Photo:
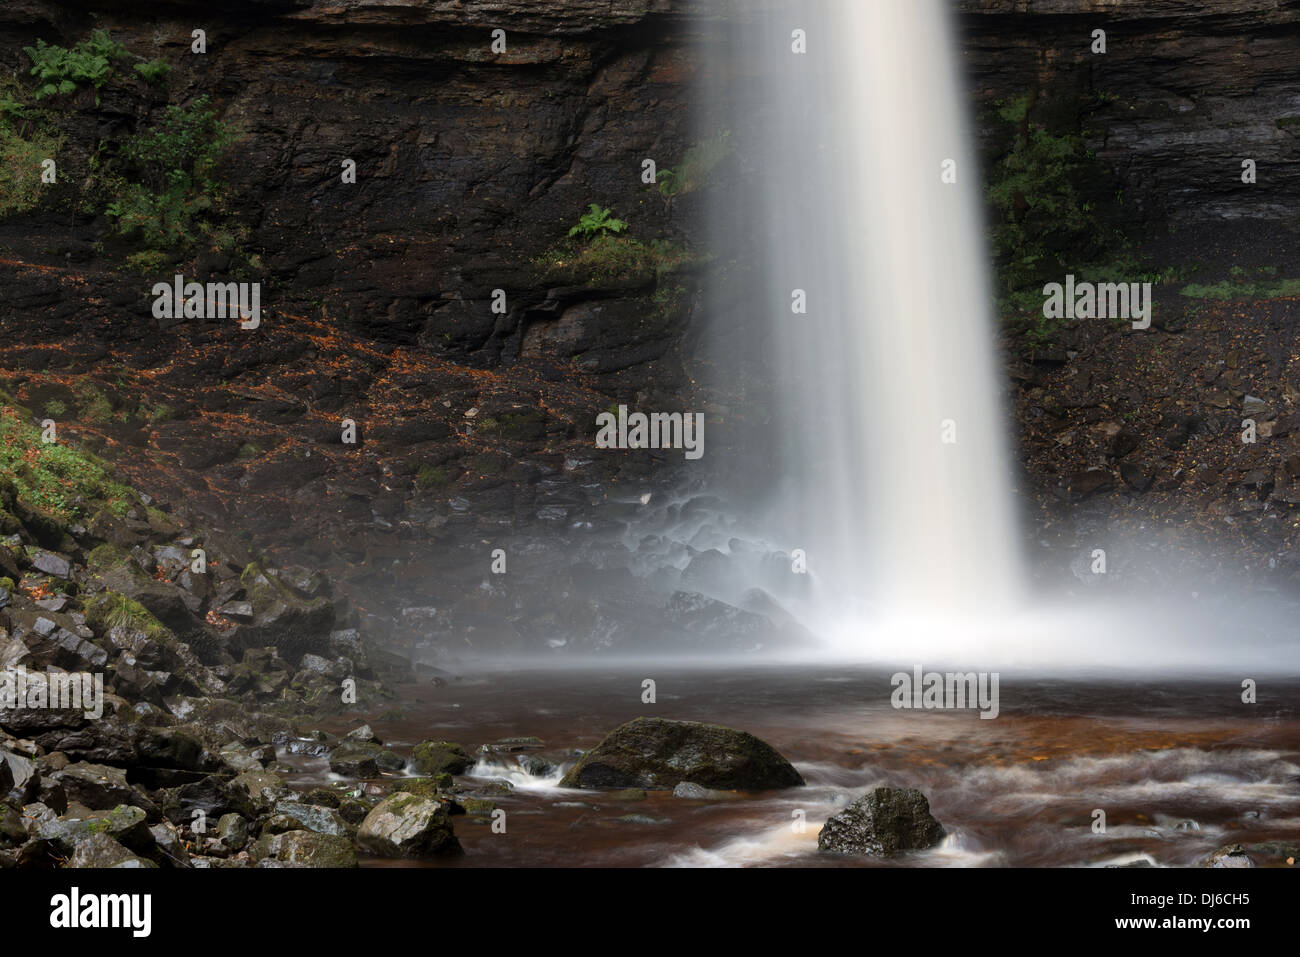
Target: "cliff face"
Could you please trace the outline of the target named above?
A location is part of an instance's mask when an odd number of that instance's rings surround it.
[[[91,176],[97,145],[111,150],[176,104],[207,93],[237,139],[224,175],[242,253],[255,253],[266,321],[253,333],[221,321],[153,319],[151,286],[172,275],[125,271],[102,214],[72,203],[0,219],[0,361],[13,392],[30,407],[65,406],[70,434],[105,452],[137,486],[182,505],[208,524],[249,530],[263,545],[344,570],[343,585],[366,597],[404,586],[393,564],[434,543],[487,542],[511,529],[564,544],[593,531],[620,530],[642,492],[671,480],[668,456],[590,454],[594,415],[619,401],[654,409],[709,408],[710,448],[748,412],[743,395],[719,414],[695,388],[701,349],[700,266],[686,254],[669,271],[642,267],[584,274],[540,266],[592,202],[611,209],[640,244],[707,252],[700,191],[669,197],[641,181],[643,159],[679,169],[689,149],[719,130],[727,100],[740,99],[752,65],[735,63],[724,19],[755,16],[755,5],[707,0],[240,0],[214,5],[180,0],[15,0],[0,7],[0,73],[27,70],[23,48],[41,39],[68,47],[100,27],[137,57],[165,60],[173,69],[164,86],[125,81],[59,99],[61,181],[73,188]],[[1168,217],[1293,219],[1300,199],[1292,117],[1300,118],[1300,2],[1131,2],[960,0],[958,38],[979,105],[1037,90],[1116,168],[1130,216],[1153,227]],[[708,345],[734,365],[752,313],[736,295]],[[411,581],[444,583],[447,603],[478,585],[480,566],[456,556],[464,576],[412,566]],[[234,268],[228,252],[205,250],[179,267],[187,278],[222,278]],[[744,203],[743,155],[720,175],[729,203]],[[588,605],[570,630],[608,630],[601,609]],[[1259,184],[1240,183],[1241,158],[1258,161]],[[1107,30],[1108,53],[1090,53],[1091,30]],[[359,443],[340,443],[342,419],[357,422]],[[193,30],[206,31],[207,53],[191,53]],[[341,181],[344,160],[356,162],[356,183]],[[496,29],[505,30],[505,51],[492,49]],[[976,129],[991,151],[997,130]]]
[[[1103,0],[959,0],[961,43],[977,99],[985,103],[1033,90],[1058,99],[1066,110],[1086,99],[1091,107],[1078,124],[1094,131],[1088,138],[1102,161],[1116,168],[1127,201],[1145,221],[1256,218],[1293,221],[1300,211],[1300,168],[1295,161],[1300,133],[1300,2],[1284,0],[1262,4],[1243,0],[1137,0],[1117,4]],[[1259,182],[1248,186],[1241,181],[1243,159],[1256,160]],[[1091,52],[1093,30],[1106,30],[1106,53]]]
[[[692,142],[690,99],[694,65],[679,3],[658,0],[583,2],[384,2],[71,3],[22,0],[0,9],[5,71],[29,67],[22,49],[40,38],[66,47],[102,28],[137,57],[164,59],[173,69],[164,89],[119,82],[61,100],[61,178],[77,184],[89,175],[96,145],[114,146],[160,115],[165,104],[208,93],[237,140],[226,170],[230,217],[245,232],[240,251],[257,254],[266,322],[258,332],[241,334],[223,322],[153,320],[150,288],[173,271],[132,275],[102,246],[106,220],[77,209],[37,210],[0,222],[4,321],[23,399],[68,404],[74,378],[90,374],[113,414],[76,424],[87,441],[110,444],[133,476],[216,520],[259,529],[289,546],[313,543],[324,553],[365,554],[346,528],[379,534],[463,518],[446,503],[462,490],[498,523],[552,505],[536,482],[560,469],[568,448],[586,446],[594,415],[615,400],[678,404],[686,377],[673,348],[691,310],[684,286],[654,300],[655,278],[543,276],[535,260],[560,244],[591,202],[610,207],[639,242],[686,242],[691,202],[672,203],[640,179],[643,159],[675,166]],[[189,278],[229,278],[231,257],[211,249],[179,269]],[[552,476],[566,507],[577,508],[593,496],[564,474]],[[359,448],[340,447],[340,421],[358,423]],[[191,52],[192,30],[206,30],[207,53]],[[356,183],[341,181],[345,159],[356,163]],[[495,29],[505,30],[505,51],[492,50]],[[160,405],[169,412],[161,419],[138,410]]]

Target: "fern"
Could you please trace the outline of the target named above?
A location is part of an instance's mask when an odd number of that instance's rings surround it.
[[[627,228],[627,222],[612,217],[612,210],[593,203],[589,205],[589,211],[582,216],[577,225],[571,228],[568,233],[569,237],[579,236],[583,238],[590,238],[607,233],[616,234],[624,232]]]

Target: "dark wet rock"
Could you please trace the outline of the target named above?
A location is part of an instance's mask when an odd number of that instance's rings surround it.
[[[361,823],[357,833],[357,843],[364,850],[377,856],[396,858],[417,858],[461,853],[461,847],[455,835],[446,809],[440,802],[409,794],[397,794],[384,800],[371,811]]]
[[[22,814],[7,804],[0,803],[0,848],[9,848],[16,847],[26,842],[28,835]]]
[[[288,787],[280,776],[269,770],[251,770],[240,773],[229,783],[233,792],[246,798],[252,806],[263,812],[271,808],[288,793]]]
[[[687,780],[706,786],[724,789],[757,790],[801,786],[806,783],[790,763],[766,743],[745,732],[711,724],[640,717],[614,730],[594,749],[584,754],[560,782],[563,787],[672,789]]]
[[[72,868],[116,869],[157,868],[156,864],[133,853],[119,842],[105,833],[93,833],[77,841],[66,866]]]
[[[337,811],[316,805],[289,801],[282,801],[275,806],[273,820],[280,817],[293,825],[284,830],[303,829],[318,833],[349,837],[356,831]]]
[[[321,868],[352,868],[357,866],[356,854],[351,839],[305,830],[296,830],[281,833],[262,835],[255,844],[252,854],[259,864],[270,861],[286,866]]]
[[[340,807],[342,800],[341,796],[337,791],[327,788],[315,788],[306,795],[303,799],[305,803],[336,810]]]
[[[250,563],[239,578],[254,609],[253,621],[241,627],[241,638],[247,642],[274,645],[285,660],[296,662],[306,653],[328,653],[329,635],[336,619],[334,605],[324,597],[311,597],[300,594],[290,585],[271,575],[258,563]]]
[[[76,846],[95,834],[105,834],[134,852],[143,853],[150,851],[154,846],[154,840],[148,826],[146,813],[140,808],[122,805],[109,810],[89,813],[82,817],[69,816],[42,824],[35,837],[52,845],[63,854],[70,854]]]
[[[156,806],[143,791],[127,781],[126,771],[120,768],[88,762],[77,762],[44,776],[61,785],[70,803],[74,802],[92,810],[110,810],[122,804],[145,809],[151,815],[157,812]]]
[[[529,775],[536,777],[547,777],[555,773],[558,769],[554,763],[538,756],[526,754],[521,754],[516,757],[517,764]]]
[[[184,842],[177,828],[170,823],[164,822],[150,827],[150,832],[153,838],[159,857],[169,865],[175,867],[185,867],[189,865],[189,854]]]
[[[891,857],[910,850],[920,850],[935,846],[944,838],[945,830],[930,813],[928,799],[917,789],[879,787],[860,798],[828,820],[817,838],[820,850]]]
[[[332,749],[329,754],[329,767],[331,772],[352,778],[373,778],[379,776],[379,765],[378,760],[383,749],[378,746],[349,740]]]
[[[201,811],[205,817],[214,820],[227,813],[238,813],[248,818],[257,816],[257,808],[245,789],[233,788],[230,776],[210,775],[201,780],[165,791],[163,810],[170,821],[178,825],[189,826],[193,820],[197,811]]]
[[[465,773],[474,765],[474,761],[461,745],[446,741],[426,741],[417,745],[413,750],[413,761],[416,769],[420,774],[433,775],[441,773],[456,775]]]
[[[242,815],[231,813],[226,813],[219,818],[216,829],[216,836],[226,848],[236,852],[241,849],[247,844],[249,837],[249,823]]]

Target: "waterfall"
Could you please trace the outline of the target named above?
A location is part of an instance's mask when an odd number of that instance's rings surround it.
[[[822,630],[857,629],[859,614],[871,619],[994,615],[1017,601],[1021,578],[987,268],[990,262],[982,232],[979,183],[943,0],[772,4],[745,51],[761,81],[762,113],[751,161],[764,186],[762,251],[773,367],[778,375],[776,441],[785,480],[769,509],[790,547],[806,550]]]

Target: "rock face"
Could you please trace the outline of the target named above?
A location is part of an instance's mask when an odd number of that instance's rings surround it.
[[[828,819],[818,837],[819,850],[890,857],[906,851],[926,849],[939,843],[946,831],[930,813],[928,801],[918,789],[880,787],[861,797],[844,810]]]
[[[1117,166],[1127,203],[1153,222],[1169,216],[1204,219],[1289,218],[1300,212],[1300,172],[1291,161],[1300,131],[1300,47],[1293,41],[1300,10],[1294,3],[1259,4],[1245,0],[1053,0],[1028,4],[1021,0],[960,0],[960,44],[979,99],[985,103],[1036,90],[1042,95],[1100,100],[1087,125],[1097,131],[1093,144],[1102,160]],[[1240,160],[1251,157],[1269,174],[1243,189]],[[1091,52],[1093,29],[1107,30],[1107,50],[1103,55]]]
[[[711,724],[640,717],[614,730],[595,748],[582,756],[560,781],[562,787],[619,789],[624,788],[673,789],[685,780],[712,789],[759,790],[802,786],[805,782],[794,767],[771,746],[746,732]]]
[[[357,843],[362,849],[379,856],[393,858],[416,858],[463,853],[455,835],[445,807],[438,801],[403,793],[388,798],[372,809],[362,822],[357,833]]]

